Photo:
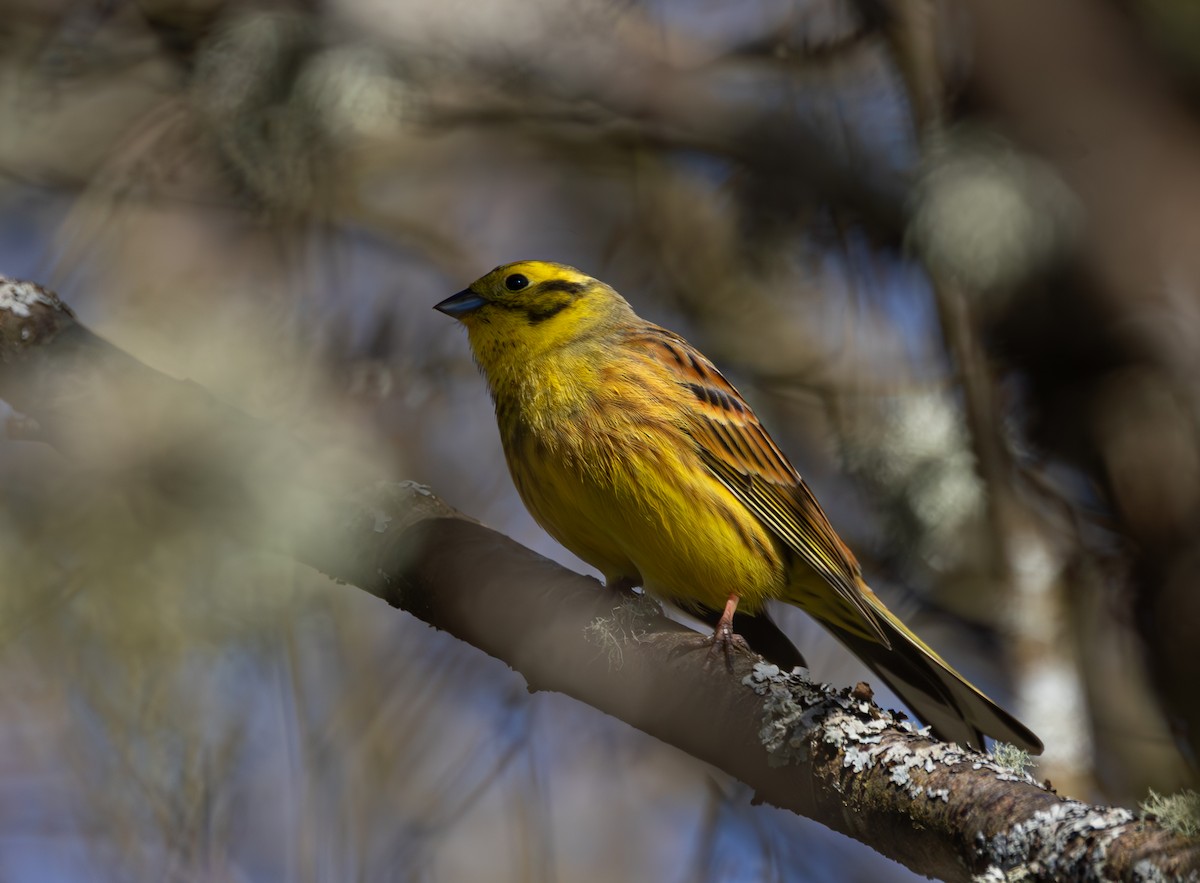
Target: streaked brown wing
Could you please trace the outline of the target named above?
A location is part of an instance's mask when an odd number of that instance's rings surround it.
[[[865,631],[887,647],[891,645],[860,586],[860,565],[835,532],[810,489],[769,436],[743,398],[710,361],[678,335],[657,326],[646,325],[630,341],[631,345],[643,347],[668,368],[696,402],[689,412],[686,426],[702,459],[714,476],[796,555],[818,573],[858,615]]]

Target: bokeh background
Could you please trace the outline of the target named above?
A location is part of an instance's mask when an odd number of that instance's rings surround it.
[[[964,0],[521,0],[222,2],[218,0],[6,0],[0,4],[0,272],[53,287],[91,328],[160,371],[191,380],[346,464],[345,482],[417,479],[463,511],[571,568],[587,570],[536,528],[510,486],[488,400],[460,329],[430,306],[501,262],[534,257],[570,263],[616,286],[641,314],[683,333],[725,369],[802,471],[885,601],[962,671],[1031,726],[1048,746],[1036,773],[1072,797],[1127,805],[1195,783],[1200,495],[1200,132],[1200,19],[1185,0],[1009,0],[1004,5]],[[0,878],[17,881],[903,880],[914,876],[858,844],[765,806],[720,773],[562,695],[531,695],[507,667],[354,589],[262,552],[144,492],[134,451],[114,451],[111,469],[83,468],[23,433],[15,414],[0,412],[14,438],[0,443]],[[801,612],[776,611],[820,678],[842,685],[871,677]]]

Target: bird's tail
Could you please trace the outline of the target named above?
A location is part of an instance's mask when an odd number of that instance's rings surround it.
[[[1041,754],[1044,747],[1039,738],[1012,715],[991,700],[956,671],[902,623],[864,585],[865,595],[878,615],[878,622],[891,644],[890,649],[872,636],[850,632],[829,623],[823,623],[848,649],[863,661],[889,685],[897,694],[941,739],[984,748],[983,734],[1014,745],[1032,754]]]

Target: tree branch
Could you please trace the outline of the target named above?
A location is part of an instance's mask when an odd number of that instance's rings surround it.
[[[838,690],[761,663],[740,660],[734,673],[704,664],[693,633],[663,617],[638,596],[608,591],[455,512],[419,485],[387,483],[350,495],[323,474],[319,460],[294,440],[214,399],[197,385],[170,379],[95,336],[53,294],[37,286],[0,279],[0,396],[38,421],[49,441],[76,460],[111,472],[113,459],[149,482],[167,504],[203,513],[248,542],[265,544],[374,595],[504,661],[525,677],[532,689],[564,692],[729,773],[756,789],[759,799],[817,820],[922,873],[956,881],[1021,874],[1025,880],[1178,878],[1200,872],[1200,847],[1122,809],[1090,806],[1063,798],[985,755],[940,743],[871,703],[869,687]]]

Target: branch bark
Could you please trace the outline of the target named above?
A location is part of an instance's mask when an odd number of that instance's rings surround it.
[[[350,495],[322,474],[319,460],[294,440],[214,399],[198,386],[166,377],[89,332],[54,294],[35,285],[0,279],[0,396],[38,421],[48,441],[77,460],[110,470],[114,459],[139,472],[170,505],[206,512],[235,535],[265,544],[396,606],[504,661],[525,677],[532,689],[565,692],[729,773],[756,789],[758,799],[813,818],[924,874],[962,882],[980,876],[1031,880],[1179,878],[1200,872],[1200,843],[1185,840],[1123,809],[1091,806],[1064,798],[988,756],[937,742],[873,703],[866,685],[838,690],[759,662],[740,660],[734,673],[701,663],[692,633],[632,595],[608,591],[459,514],[417,484],[384,484]],[[106,408],[101,435],[96,433],[96,407]],[[302,515],[271,519],[279,508]],[[165,437],[151,428],[172,427]]]

